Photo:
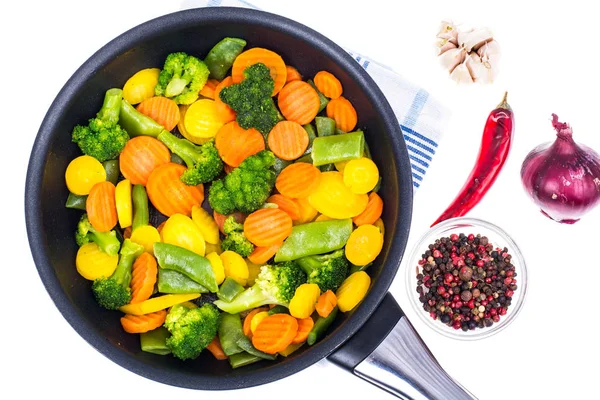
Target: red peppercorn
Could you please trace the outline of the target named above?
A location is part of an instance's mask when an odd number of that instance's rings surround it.
[[[474,300],[472,298],[467,304],[467,306],[471,309],[473,309],[475,306]]]
[[[460,301],[460,296],[457,294],[453,296],[453,302],[457,302]]]
[[[435,251],[434,249],[433,256],[435,258],[441,258],[442,256],[441,252],[440,251],[436,249]]]
[[[484,265],[484,261],[481,259],[477,260],[476,263],[477,267],[483,267]]]
[[[458,251],[457,247],[453,245],[451,248],[452,254],[453,252],[456,256],[457,249]]]
[[[432,285],[432,283],[428,281],[429,282],[425,282],[424,285],[426,288],[430,288]]]
[[[435,321],[437,318],[437,314],[434,312],[430,312],[430,317],[432,317]]]
[[[444,282],[448,284],[452,282],[454,277],[453,276],[452,274],[448,273],[447,272],[444,276]]]
[[[456,330],[460,329],[461,328],[461,324],[460,321],[455,321],[452,325],[452,327]]]
[[[481,254],[485,253],[486,250],[484,246],[480,245],[479,245],[477,249],[477,251],[480,255]]]
[[[460,301],[459,301],[455,303],[457,309],[458,308],[459,308],[463,306],[463,303]]]
[[[484,312],[484,318],[489,318],[491,317],[491,313],[490,312],[486,312],[485,314]]]
[[[450,239],[452,239],[450,240],[454,242],[458,241],[459,237],[458,234],[451,234]]]
[[[492,295],[488,295],[490,296],[487,296],[487,301],[489,302],[493,301],[494,297]]]
[[[491,309],[490,310],[490,315],[494,316],[495,315],[498,313],[497,309],[493,308]]]
[[[500,321],[500,317],[498,315],[494,315],[493,314],[492,319],[494,322],[498,322]]]
[[[453,279],[454,282],[459,282],[460,280],[459,276],[454,276]]]
[[[426,275],[423,277],[423,281],[424,283],[426,282],[431,278],[430,275]]]
[[[473,252],[469,252],[467,255],[467,257],[468,257],[473,260],[474,258],[475,260],[475,254]]]
[[[475,237],[474,234],[470,234],[469,233],[468,238],[469,241],[473,241]]]
[[[473,288],[477,287],[478,283],[476,280],[471,281],[472,284],[472,288]]]
[[[449,299],[451,295],[451,294],[447,292],[443,294],[443,296],[445,299]]]
[[[514,276],[514,271],[510,270],[508,272],[507,270],[505,274],[507,277],[511,277]]]
[[[418,265],[422,265],[421,266],[425,264],[427,261],[426,259],[422,259],[418,261]]]
[[[506,285],[510,285],[512,282],[513,281],[512,278],[508,277],[504,279],[504,284]]]
[[[446,290],[444,286],[438,286],[437,291],[438,294],[442,295],[446,293]]]
[[[503,316],[506,315],[507,311],[508,310],[504,307],[500,307],[498,310],[499,315]]]
[[[480,302],[482,306],[486,306],[488,304],[488,300],[483,300]]]
[[[432,299],[428,301],[428,304],[431,306],[435,306],[436,302],[436,301]]]
[[[514,293],[514,291],[510,289],[509,289],[505,291],[505,296],[508,297],[512,297]]]
[[[485,278],[485,282],[488,283],[488,284],[492,282],[492,279],[490,277],[486,277],[488,278]]]

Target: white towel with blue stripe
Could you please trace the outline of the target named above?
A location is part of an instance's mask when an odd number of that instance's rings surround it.
[[[414,190],[418,189],[424,180],[426,173],[434,158],[445,128],[450,116],[449,111],[429,95],[427,91],[410,82],[394,71],[362,55],[346,49],[369,74],[379,86],[395,113],[403,132],[411,163]],[[184,0],[182,8],[226,6],[252,8],[257,9],[259,8],[244,0]]]

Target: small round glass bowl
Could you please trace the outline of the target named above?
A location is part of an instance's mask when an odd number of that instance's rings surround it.
[[[517,245],[506,232],[494,224],[478,219],[461,217],[443,221],[430,229],[416,242],[406,266],[406,287],[410,301],[416,312],[425,324],[444,336],[461,340],[479,340],[495,334],[507,327],[518,315],[522,307],[527,291],[527,270],[523,256]],[[458,234],[462,233],[486,236],[495,248],[508,248],[508,253],[512,256],[511,261],[516,269],[517,288],[514,292],[511,304],[508,308],[506,315],[502,316],[499,322],[487,327],[464,331],[460,329],[455,329],[443,323],[438,319],[434,320],[423,308],[423,304],[419,300],[419,295],[416,290],[417,286],[417,268],[420,273],[423,267],[418,264],[429,245],[434,243],[436,239],[449,236],[454,233]]]

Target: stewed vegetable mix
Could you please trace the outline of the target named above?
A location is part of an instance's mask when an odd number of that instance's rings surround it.
[[[160,355],[172,355],[182,360],[197,358],[204,349],[236,368],[258,361],[286,357],[303,346],[311,346],[323,337],[338,314],[351,311],[361,302],[371,285],[367,269],[382,250],[384,230],[382,219],[383,202],[377,191],[380,185],[379,169],[370,158],[363,131],[357,128],[358,116],[351,102],[343,96],[343,85],[331,72],[321,71],[308,80],[273,51],[257,47],[248,49],[243,38],[224,38],[205,55],[176,52],[168,55],[161,68],[148,68],[137,72],[120,88],[106,90],[103,105],[95,117],[73,129],[72,138],[84,154],[71,161],[64,175],[69,192],[66,207],[84,211],[75,230],[77,271],[88,281],[99,306],[122,313],[121,324],[126,332],[140,335],[141,350]]]

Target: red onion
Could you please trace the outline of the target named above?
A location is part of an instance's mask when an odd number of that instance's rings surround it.
[[[600,202],[600,156],[595,151],[588,147],[574,142],[571,127],[566,123],[559,122],[556,114],[552,114],[552,124],[557,132],[557,139],[552,143],[548,142],[537,147],[528,154],[523,163],[521,170],[521,178],[525,189],[536,204],[540,207],[543,214],[560,223],[573,224]]]

